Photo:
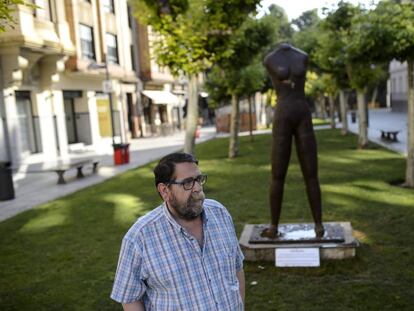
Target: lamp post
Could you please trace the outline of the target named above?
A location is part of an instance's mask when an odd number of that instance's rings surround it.
[[[101,64],[95,62],[91,62],[88,66],[88,69],[100,69],[105,68],[105,80],[103,84],[103,92],[107,94],[109,98],[110,112],[111,123],[112,137],[112,141],[113,147],[115,144],[115,140],[114,136],[115,132],[114,121],[113,112],[112,91],[112,89],[109,78],[110,78],[109,73],[108,65],[107,56],[105,56],[105,63],[101,63]]]

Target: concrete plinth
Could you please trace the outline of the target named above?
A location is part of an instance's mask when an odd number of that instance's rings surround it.
[[[304,241],[303,237],[298,236],[298,240],[290,242],[282,239],[279,244],[277,241],[270,243],[250,243],[251,237],[255,227],[256,226],[264,227],[269,225],[258,225],[248,224],[245,226],[239,241],[241,248],[247,261],[266,261],[275,262],[275,249],[280,248],[305,248],[314,247],[320,248],[320,259],[343,259],[355,257],[356,253],[356,249],[359,245],[358,241],[352,234],[352,228],[350,222],[325,222],[324,225],[336,227],[340,226],[342,228],[344,241],[342,242],[334,242],[330,243],[325,240],[320,241],[314,238]],[[312,226],[312,224],[279,224],[279,230],[283,232],[283,226],[289,227],[296,226],[300,229],[304,225]]]

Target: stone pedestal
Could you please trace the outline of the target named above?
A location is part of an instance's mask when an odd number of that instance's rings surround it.
[[[316,247],[320,249],[320,253],[321,259],[343,259],[355,257],[356,253],[356,249],[359,245],[358,241],[352,234],[352,228],[350,222],[324,222],[325,234],[322,239],[317,239],[313,230],[314,225],[309,223],[293,224],[280,224],[278,229],[282,236],[275,239],[270,239],[260,236],[260,232],[269,225],[262,224],[256,225],[249,224],[245,226],[239,242],[246,261],[266,261],[275,262],[275,249],[280,248],[297,248]]]

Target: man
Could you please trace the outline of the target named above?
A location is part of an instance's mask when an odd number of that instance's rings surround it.
[[[111,298],[123,304],[124,310],[153,310],[208,311],[243,310],[244,290],[243,254],[240,249],[231,217],[226,209],[217,201],[206,199],[202,188],[208,177],[200,173],[197,160],[192,155],[184,153],[173,153],[162,158],[154,170],[156,187],[164,203],[138,220],[127,233],[123,240]]]

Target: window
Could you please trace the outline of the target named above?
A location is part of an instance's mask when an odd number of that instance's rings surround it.
[[[103,5],[104,11],[108,13],[115,13],[114,5],[114,1],[112,0],[104,0],[102,1]]]
[[[117,39],[116,35],[110,34],[111,33],[106,33],[106,37],[107,55],[107,59],[108,63],[114,63],[119,64],[118,54]]]
[[[51,10],[51,5],[49,0],[34,0],[33,2],[36,6],[34,9],[34,16],[40,19],[51,21],[52,21]]]
[[[80,33],[81,49],[81,53],[82,57],[88,59],[95,60],[95,50],[94,45],[93,28],[89,26],[81,24],[79,29]]]

